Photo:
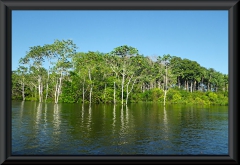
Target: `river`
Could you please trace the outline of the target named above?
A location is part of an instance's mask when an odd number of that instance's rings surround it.
[[[93,104],[93,106],[77,104],[69,104],[61,103],[59,104],[47,103],[12,101],[12,155],[139,155],[228,155],[228,106],[208,106],[204,107],[200,106],[172,105],[168,105],[164,108],[161,104],[146,103],[138,104],[131,104],[127,106],[102,104],[101,105]]]

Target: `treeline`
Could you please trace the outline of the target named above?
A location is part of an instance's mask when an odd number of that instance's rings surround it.
[[[84,102],[95,103],[117,103],[126,104],[129,102],[150,102],[196,104],[215,104],[228,105],[228,75],[220,73],[212,68],[208,69],[201,66],[195,61],[174,56],[168,55],[160,56],[154,59],[139,54],[137,49],[126,45],[121,46],[108,53],[92,52],[76,52],[77,47],[72,40],[55,40],[53,44],[47,44],[43,46],[35,46],[30,48],[25,57],[20,59],[18,69],[12,72],[12,99],[30,100],[42,102],[49,101],[57,103],[59,102],[74,103]]]

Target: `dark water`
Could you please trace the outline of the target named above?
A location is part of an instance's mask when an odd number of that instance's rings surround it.
[[[132,104],[127,107],[119,105],[114,107],[113,105],[92,105],[90,109],[88,105],[83,106],[80,104],[62,104],[54,105],[53,103],[23,102],[12,101],[12,154],[15,155],[133,155],[137,154],[152,155],[228,155],[228,107],[222,106],[198,107],[192,107],[180,105],[168,106],[164,107],[158,104]]]

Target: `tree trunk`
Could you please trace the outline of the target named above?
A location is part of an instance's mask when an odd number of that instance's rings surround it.
[[[133,78],[131,77],[127,85],[127,91],[126,102],[126,106],[127,104],[129,95],[131,92],[136,81],[136,78],[133,83],[130,91],[128,93],[128,89],[131,79]]]
[[[89,70],[89,78],[91,85],[90,83],[90,87],[89,100],[90,105],[92,101],[92,99],[91,101],[92,97],[92,86],[91,73],[89,68],[88,72]]]
[[[46,91],[45,102],[47,101],[48,96],[48,92],[49,84],[48,86],[49,82],[49,69],[48,71],[48,75],[46,87]]]
[[[92,84],[90,88],[89,98],[89,102],[91,105],[92,101]]]
[[[25,85],[23,81],[22,82],[22,98],[24,102],[25,100],[25,90],[24,89]]]
[[[196,79],[194,82],[194,86],[193,91],[196,91],[197,86]]]
[[[41,97],[41,92],[42,94],[41,89],[41,78],[42,77],[38,76],[38,84],[39,98],[39,102],[42,102]]]
[[[43,82],[41,80],[41,102],[43,102]]]
[[[55,95],[55,104],[57,104],[57,96],[58,84],[58,78],[57,80],[55,90],[54,97]]]
[[[181,86],[180,81],[180,76],[178,76],[178,86],[180,90],[180,84]]]
[[[164,90],[164,105],[165,107],[166,97],[167,90]]]
[[[122,79],[122,106],[123,104],[123,96],[124,84],[125,78],[125,74],[123,72]]]
[[[62,76],[63,76],[61,71],[61,76],[59,80],[59,85],[57,95],[57,102],[58,104],[60,93],[61,93],[62,81]]]
[[[116,99],[115,98],[116,92],[115,89],[116,91],[115,86],[115,81],[114,83],[114,104],[116,104]]]
[[[167,65],[166,67],[166,88],[168,88],[168,84],[167,71]]]
[[[191,85],[190,90],[192,94],[193,85],[192,81],[191,80]]]
[[[85,83],[85,79],[84,77],[83,87],[82,100],[83,98],[82,102],[84,105],[85,97],[85,91],[84,87]]]
[[[59,100],[59,98],[61,91],[62,83],[63,73],[61,70],[61,74],[59,80],[59,84],[57,79],[57,81],[55,93],[55,104],[57,104]]]

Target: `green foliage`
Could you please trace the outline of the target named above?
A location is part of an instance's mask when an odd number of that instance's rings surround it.
[[[102,103],[114,103],[114,90],[115,92],[115,101],[120,104],[122,100],[122,86],[124,103],[128,93],[128,102],[155,102],[164,103],[164,89],[168,89],[166,95],[166,104],[187,104],[208,105],[213,104],[224,105],[228,105],[228,75],[218,72],[212,68],[208,69],[201,66],[196,62],[167,54],[168,55],[159,56],[156,61],[143,55],[139,55],[136,48],[126,45],[117,47],[108,53],[92,52],[76,52],[76,45],[70,40],[55,40],[53,44],[46,44],[42,46],[32,46],[24,57],[19,60],[19,66],[18,70],[12,72],[12,99],[22,99],[34,101],[38,101],[42,100],[49,101],[56,101],[56,93],[59,92],[59,101],[69,103],[85,102]],[[42,92],[41,97],[38,92]],[[48,67],[45,68],[46,63]]]
[[[175,103],[181,103],[182,98],[180,94],[179,93],[175,93],[173,96],[172,102]]]

